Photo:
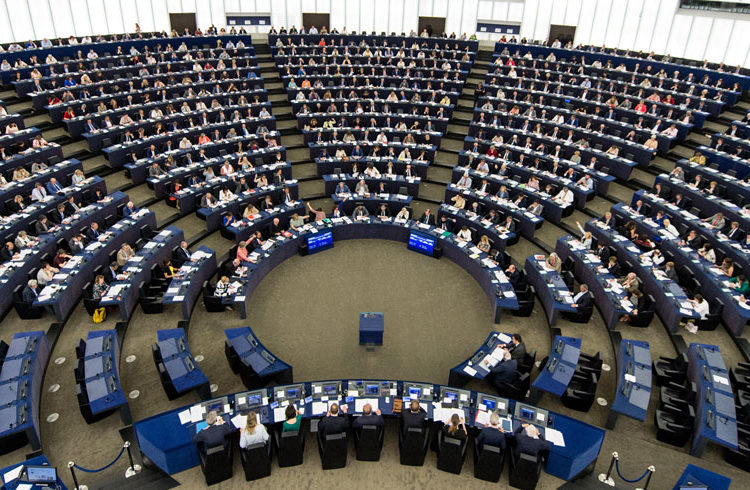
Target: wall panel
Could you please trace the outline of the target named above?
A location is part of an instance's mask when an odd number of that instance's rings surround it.
[[[29,0],[28,7],[32,14],[30,18],[34,29],[35,38],[52,38],[56,37],[55,29],[49,3],[47,0]],[[18,3],[14,1],[14,5],[18,5]],[[67,8],[65,4],[62,7]]]
[[[104,0],[104,6],[107,23],[110,33],[123,33],[126,29],[124,23],[123,14],[121,10],[119,0]],[[135,26],[131,23],[127,28],[128,31],[133,31]]]
[[[676,15],[671,27],[667,44],[666,51],[676,57],[682,57],[684,54],[687,42],[690,35],[691,25],[694,17],[685,15]]]
[[[92,29],[89,17],[89,12],[86,0],[69,0],[73,17],[75,31],[75,35],[78,36],[90,35],[92,33]],[[104,30],[102,26],[102,31]]]
[[[698,16],[694,16],[683,56],[694,59],[704,59],[708,41],[711,33],[713,21],[713,17]]]
[[[618,46],[623,27],[623,23],[628,5],[628,1],[622,0],[612,2],[608,18],[608,22],[607,31],[605,37],[605,42],[607,46]]]

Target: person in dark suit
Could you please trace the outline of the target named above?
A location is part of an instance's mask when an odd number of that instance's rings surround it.
[[[518,361],[523,360],[526,356],[526,348],[519,333],[512,334],[511,343],[505,346],[509,351],[511,355],[511,359]]]
[[[523,424],[515,430],[515,445],[513,449],[514,455],[517,459],[522,453],[537,457],[540,451],[549,451],[549,443],[545,441],[537,428],[530,424]]]
[[[505,273],[509,281],[515,290],[517,288],[520,282],[521,278],[521,273],[517,269],[514,264],[510,264],[506,270]]]
[[[498,414],[493,412],[490,416],[490,425],[482,429],[476,439],[476,445],[478,450],[481,451],[485,445],[497,447],[504,451],[506,444],[504,432],[500,424],[500,418]]]
[[[608,263],[610,255],[609,247],[598,241],[597,245],[596,254],[599,258],[602,263]]]
[[[48,219],[46,215],[42,215],[37,222],[35,226],[35,231],[37,236],[44,234],[50,232],[48,231],[54,227],[48,222]]]
[[[572,307],[579,309],[584,309],[589,307],[593,305],[593,300],[586,284],[580,284],[579,291],[574,297]]]
[[[681,193],[676,193],[671,201],[672,203],[673,204],[680,208],[685,208],[687,204],[685,199],[682,195]]]
[[[186,241],[182,241],[179,248],[175,251],[173,256],[173,260],[178,268],[182,266],[186,262],[191,261],[191,254],[188,248],[188,245]]]
[[[216,411],[212,410],[207,413],[206,418],[206,422],[208,426],[193,436],[193,440],[198,446],[198,450],[204,453],[209,449],[221,445],[227,448],[229,443],[227,436],[231,434],[233,430],[230,425],[222,420],[218,415]]]
[[[129,201],[123,209],[122,212],[122,216],[124,217],[128,217],[130,216],[137,211],[137,209],[132,201]]]
[[[52,213],[51,217],[53,222],[58,224],[62,223],[67,216],[65,210],[66,205],[62,203],[57,205],[56,210]]]
[[[17,252],[14,244],[12,241],[8,241],[0,250],[0,259],[2,262],[6,262],[12,259]]]
[[[499,362],[493,367],[490,370],[491,382],[496,388],[500,388],[506,383],[511,383],[515,381],[518,373],[517,366],[517,361],[511,358],[511,354],[509,350],[505,350],[503,361]]]
[[[442,215],[439,220],[437,227],[445,231],[453,233],[454,231],[455,219],[449,219],[446,215]]]
[[[69,247],[71,254],[76,254],[81,251],[85,247],[82,235],[78,234],[73,237],[69,242]]]
[[[30,304],[34,302],[38,297],[37,286],[37,280],[32,279],[27,282],[27,285],[22,292],[22,301]]]
[[[327,434],[332,434],[344,432],[348,429],[348,421],[346,415],[346,405],[345,405],[339,409],[339,404],[333,403],[325,417],[324,417],[319,421],[318,426],[319,438],[324,439]]]
[[[87,239],[90,241],[94,241],[98,240],[101,234],[99,230],[99,226],[97,222],[92,222],[88,230],[87,231]]]
[[[424,429],[427,424],[427,415],[425,410],[420,405],[418,400],[415,399],[410,401],[410,405],[408,409],[404,407],[401,414],[402,434],[406,434],[409,428],[415,428]]]
[[[511,215],[507,215],[505,221],[502,225],[506,232],[510,232],[511,233],[515,232],[516,228],[516,225]]]
[[[118,273],[117,272],[118,265],[116,262],[112,262],[109,266],[104,272],[105,283],[109,284],[118,280],[117,277]]]
[[[620,277],[621,273],[621,269],[618,263],[617,262],[617,258],[613,256],[609,256],[609,261],[606,266],[606,267],[612,275],[616,277]]]
[[[66,202],[66,215],[70,216],[78,212],[82,206],[80,203],[77,203],[74,196],[70,195]]]
[[[352,424],[352,428],[356,430],[360,429],[365,425],[369,425],[376,426],[381,428],[384,426],[384,422],[383,418],[379,409],[373,413],[372,406],[368,403],[363,406],[363,414],[355,419]]]
[[[282,235],[285,230],[281,224],[279,219],[280,218],[276,217],[274,217],[272,223],[269,228],[269,236],[278,236]]]
[[[430,209],[428,207],[419,218],[419,223],[422,223],[435,226],[435,218]]]

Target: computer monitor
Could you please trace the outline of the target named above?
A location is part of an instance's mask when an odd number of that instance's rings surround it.
[[[505,416],[508,414],[509,404],[508,400],[504,398],[479,393],[477,396],[477,406],[484,405],[489,412],[494,412],[501,416]]]
[[[523,421],[544,426],[547,422],[548,418],[548,411],[528,405],[520,403],[516,403],[515,412],[515,418],[520,419]]]
[[[25,467],[25,481],[34,484],[52,484],[56,483],[57,479],[56,467],[48,466],[42,466],[30,465]]]
[[[403,385],[403,396],[424,401],[431,401],[433,398],[432,385],[428,384],[411,382],[405,382]]]
[[[213,399],[202,402],[203,407],[204,405],[205,411],[204,418],[207,413],[211,411],[215,411],[219,414],[225,413],[225,406],[230,404],[227,396],[217,398]]]
[[[235,394],[235,410],[246,410],[263,405],[263,399],[266,394],[266,390],[256,390]]]
[[[305,391],[304,384],[294,384],[281,387],[274,387],[275,401],[283,401],[287,400],[293,402],[297,400],[303,399],[305,396]]]
[[[380,386],[377,384],[369,384],[369,383],[365,385],[365,395],[370,396],[379,396],[380,392]]]
[[[338,395],[339,389],[338,384],[324,384],[323,387],[323,392],[324,396],[334,396]]]

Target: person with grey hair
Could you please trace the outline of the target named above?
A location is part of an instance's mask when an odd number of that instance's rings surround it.
[[[500,418],[498,414],[494,412],[492,412],[489,420],[490,424],[481,430],[476,440],[477,449],[481,451],[484,445],[488,445],[500,448],[503,452],[506,446],[504,431],[500,424]]]
[[[543,437],[537,427],[531,424],[523,424],[515,430],[515,439],[516,443],[513,449],[515,457],[519,457],[521,452],[532,456],[538,456],[540,451],[549,451],[549,443],[543,439]]]
[[[370,425],[380,427],[384,427],[384,422],[383,418],[379,409],[373,413],[372,406],[369,402],[363,406],[363,415],[359,416],[353,421],[352,426],[355,430],[361,429],[365,425]]]
[[[204,453],[210,448],[223,445],[226,451],[229,443],[228,437],[233,431],[230,425],[225,422],[214,409],[207,413],[206,418],[207,427],[206,427],[194,435],[193,440],[197,445],[199,450]]]
[[[36,300],[38,296],[37,287],[38,283],[36,279],[32,279],[27,282],[27,286],[24,289],[22,293],[22,298],[23,302],[31,304]]]

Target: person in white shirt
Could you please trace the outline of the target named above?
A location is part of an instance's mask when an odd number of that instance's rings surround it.
[[[676,127],[677,126],[673,124],[668,127],[668,128],[664,129],[661,133],[670,137],[675,137],[678,135],[678,131]]]
[[[585,190],[592,190],[594,185],[593,180],[588,174],[584,174],[582,178],[578,180],[577,185]]]
[[[403,207],[396,215],[396,219],[407,220],[409,219],[410,215],[409,216],[409,211],[407,207]]]
[[[461,228],[461,229],[457,234],[457,236],[458,240],[467,242],[471,242],[472,241],[472,237],[471,232],[468,228],[468,227],[465,226]]]
[[[364,179],[361,179],[358,183],[355,189],[355,193],[361,196],[364,196],[369,195],[369,190],[366,184]]]
[[[641,258],[649,258],[654,266],[659,266],[665,262],[665,257],[661,253],[659,249],[654,249],[648,252],[647,252],[640,255]]]
[[[677,237],[679,236],[679,233],[677,229],[674,225],[672,225],[669,219],[664,219],[663,222],[663,226],[665,230],[674,236]]]
[[[32,190],[31,195],[32,200],[39,202],[43,200],[47,197],[47,192],[41,184],[42,183],[37,183],[34,189]]]
[[[701,294],[695,294],[693,299],[686,300],[691,303],[694,309],[700,316],[701,320],[705,320],[710,312],[709,305],[707,301],[703,298]]]
[[[379,178],[381,175],[377,168],[373,165],[370,165],[365,169],[364,174],[370,177],[377,178]]]
[[[231,285],[227,276],[222,276],[220,280],[217,283],[215,289],[214,296],[220,297],[234,295],[234,291]]]
[[[179,148],[182,149],[190,149],[192,146],[192,144],[189,139],[186,138],[188,137],[183,137],[179,144]]]
[[[236,197],[228,188],[225,188],[219,191],[219,200],[222,202],[228,202]]]
[[[568,187],[563,187],[563,189],[556,195],[554,199],[558,204],[567,206],[573,203],[574,198],[573,194]]]

